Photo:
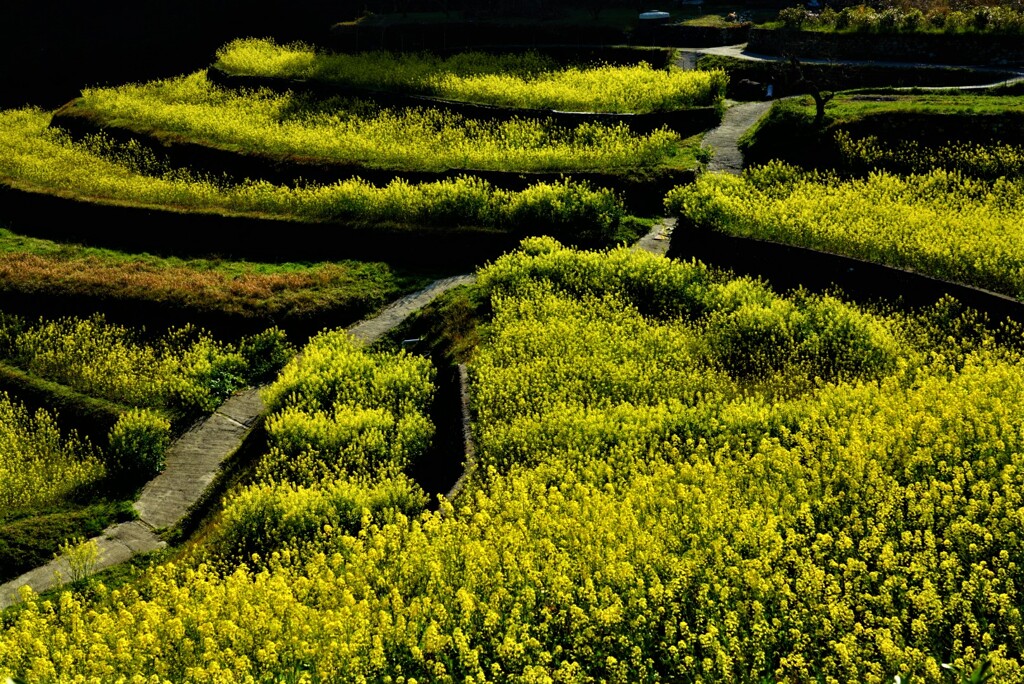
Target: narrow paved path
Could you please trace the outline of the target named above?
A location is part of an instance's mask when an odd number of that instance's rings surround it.
[[[821,58],[799,57],[801,64],[848,66],[864,66],[926,70],[933,70],[937,73],[947,69],[965,69],[980,73],[990,73],[996,76],[1011,73],[1016,73],[1009,79],[998,79],[986,84],[951,87],[947,86],[938,86],[933,89],[961,89],[965,90],[986,89],[994,86],[1024,81],[1024,69],[1014,66],[955,65],[915,62],[860,60],[838,60]],[[678,48],[679,56],[675,63],[685,69],[701,55],[706,54],[717,55],[752,61],[786,62],[788,57],[749,52],[744,44],[725,46],[690,48],[686,47]]]
[[[138,520],[111,526],[90,541],[95,542],[99,553],[91,571],[96,572],[126,561],[137,554],[153,551],[167,546],[158,534],[180,522],[200,499],[218,473],[223,462],[236,452],[263,415],[265,408],[258,387],[244,390],[232,396],[210,416],[198,422],[174,442],[167,453],[165,470],[146,485],[134,505]],[[397,300],[374,317],[348,327],[349,333],[368,344],[374,342],[413,313],[447,290],[474,281],[475,275],[463,275],[436,281],[422,290]],[[0,585],[0,610],[20,601],[20,592],[25,585],[38,593],[58,586],[58,575],[66,581],[73,577],[68,558],[62,557]]]
[[[649,231],[646,235],[642,237],[633,245],[632,249],[646,251],[658,255],[664,256],[667,252],[670,246],[671,240],[671,236],[676,224],[676,218],[664,218]]]
[[[420,309],[448,290],[460,285],[472,283],[475,279],[475,275],[467,274],[438,280],[422,290],[411,294],[397,300],[387,307],[374,317],[349,327],[348,331],[355,337],[368,344],[375,342],[414,312]]]
[[[727,110],[720,126],[707,133],[703,140],[704,144],[713,148],[715,153],[708,167],[708,171],[721,171],[737,174],[743,169],[743,158],[737,146],[738,139],[771,107],[772,101],[754,101],[735,105]],[[988,84],[952,87],[942,86],[912,88],[922,90],[984,90],[997,85],[1024,82],[1024,71],[1014,67],[962,66],[889,61],[835,60],[800,58],[802,64],[825,64],[903,68],[929,70],[940,70],[952,68],[969,69],[976,72],[1003,75],[1009,72],[1018,74],[1014,78],[998,80]],[[703,54],[715,54],[753,61],[785,62],[784,57],[746,52],[745,44],[728,46],[700,48],[680,48],[676,64],[684,69],[692,69],[696,59]]]
[[[763,116],[772,105],[772,101],[755,101],[735,105],[726,110],[722,123],[704,135],[703,143],[714,150],[714,155],[708,166],[708,171],[722,171],[739,175],[743,167],[743,156],[737,145],[739,138]]]

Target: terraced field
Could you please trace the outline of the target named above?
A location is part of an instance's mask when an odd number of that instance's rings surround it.
[[[301,45],[247,39],[224,46],[215,70],[276,81],[273,88],[217,84],[203,72],[139,84],[90,89],[57,112],[28,107],[0,113],[0,390],[0,502],[0,581],[61,557],[0,587],[0,677],[23,681],[563,682],[1024,681],[1021,599],[1024,305],[1013,237],[1021,221],[1018,139],[957,140],[946,132],[965,116],[1016,116],[1013,100],[984,95],[890,95],[882,126],[863,93],[834,96],[821,127],[801,101],[780,102],[749,134],[764,163],[730,173],[705,170],[713,149],[738,151],[736,125],[687,139],[667,126],[641,132],[603,114],[726,106],[722,72],[686,77],[709,88],[694,98],[642,106],[607,90],[626,106],[586,105],[593,117],[572,127],[537,117],[456,115],[442,103],[381,104],[396,94],[551,109],[573,100],[533,101],[507,83],[561,92],[587,68],[535,53],[511,56],[339,55]],[[891,277],[937,276],[874,296],[836,287],[872,268]],[[848,164],[785,153],[833,135]],[[380,103],[322,90],[380,85]],[[626,68],[623,93],[647,97],[650,84]],[[752,251],[752,269],[772,282],[721,268]],[[885,135],[927,121],[915,143]],[[839,269],[821,249],[862,258]],[[498,103],[478,94],[486,86],[513,97]],[[646,78],[687,80],[671,68]],[[948,295],[968,293],[974,309]]]

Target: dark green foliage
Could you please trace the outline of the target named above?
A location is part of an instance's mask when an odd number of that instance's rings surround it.
[[[254,383],[270,379],[295,353],[296,349],[289,341],[285,332],[277,327],[273,327],[257,334],[245,337],[239,342],[239,351],[247,365],[245,376],[248,381]]]
[[[91,537],[97,535],[110,524],[134,519],[135,515],[130,503],[121,501],[104,501],[80,508],[71,507],[38,512],[4,512],[0,522],[0,582],[7,581],[32,568],[49,562],[62,543],[74,537]]]

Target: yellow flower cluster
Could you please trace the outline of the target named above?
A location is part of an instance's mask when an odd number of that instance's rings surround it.
[[[427,499],[421,488],[404,474],[429,451],[435,428],[428,414],[434,391],[432,365],[421,357],[369,353],[343,330],[326,331],[312,338],[302,352],[283,369],[277,381],[264,391],[264,398],[271,413],[265,422],[269,447],[256,466],[255,483],[230,496],[210,546],[212,559],[257,563],[278,548],[290,548],[297,553],[307,549],[321,552],[346,534],[352,535],[371,523],[391,522],[398,514],[415,515],[424,508]]]
[[[22,404],[12,400],[6,393],[0,393],[0,503],[1,517],[10,512],[58,503],[75,490],[93,483],[102,478],[105,472],[102,457],[92,445],[73,434],[63,436],[53,415],[42,409],[31,415]]]
[[[720,174],[703,174],[693,186],[677,187],[666,196],[665,205],[669,212],[684,215],[698,224],[731,234],[756,237],[844,254],[998,291],[1021,299],[1024,294],[1024,181],[1010,177],[987,181],[940,169],[908,177],[875,171],[865,178],[845,180],[825,174],[801,171],[776,161],[737,177]]]
[[[232,74],[311,80],[352,86],[427,94],[455,100],[510,107],[592,112],[645,113],[712,105],[723,100],[728,77],[723,70],[687,71],[674,67],[658,71],[646,63],[630,66],[601,65],[560,67],[536,53],[493,55],[481,53],[462,53],[444,59],[428,54],[409,54],[377,52],[350,54],[319,53],[310,46],[299,44],[279,46],[269,39],[238,39],[217,50],[217,66]]]
[[[16,187],[77,197],[161,207],[187,208],[205,212],[254,214],[306,221],[336,221],[368,225],[387,223],[418,226],[442,226],[465,225],[509,229],[526,225],[560,235],[582,230],[610,234],[626,214],[622,200],[610,190],[567,181],[534,184],[519,192],[502,190],[474,176],[416,184],[398,179],[381,188],[357,178],[326,185],[282,186],[259,180],[232,184],[195,177],[183,171],[164,168],[137,144],[118,146],[103,138],[74,142],[58,129],[48,128],[49,115],[34,109],[0,111],[0,179]]]
[[[855,139],[846,131],[838,130],[834,136],[844,164],[857,171],[880,169],[899,174],[924,173],[936,168],[959,172],[967,176],[980,177],[994,180],[1000,177],[1020,177],[1024,171],[1024,149],[1020,145],[1006,144],[975,144],[962,142],[935,147],[922,147],[916,140],[904,140],[894,144],[883,143],[877,136],[866,136]]]
[[[131,406],[179,408],[189,411],[212,411],[227,396],[247,382],[251,365],[238,346],[215,341],[208,333],[190,326],[170,330],[154,342],[144,340],[138,331],[107,322],[100,314],[87,318],[66,317],[24,326],[14,324],[2,333],[9,337],[9,360],[33,374],[66,385],[84,394]]]
[[[516,118],[506,121],[480,121],[430,108],[382,109],[364,101],[335,98],[324,100],[290,93],[277,94],[264,90],[237,93],[211,85],[203,71],[183,77],[118,87],[84,89],[77,107],[104,124],[161,134],[248,153],[312,159],[390,169],[442,171],[452,169],[535,171],[574,171],[649,168],[664,164],[681,143],[678,135],[664,128],[644,135],[632,133],[626,124],[608,125],[585,123],[573,128],[558,127],[542,119]]]
[[[355,478],[314,487],[281,480],[254,486],[236,499],[237,536],[220,536],[222,555],[156,567],[139,584],[84,600],[67,593],[52,603],[31,599],[0,634],[0,673],[32,681],[355,682],[844,682],[944,681],[944,663],[962,671],[987,657],[997,681],[1021,684],[1024,474],[1024,360],[948,304],[922,315],[875,316],[845,303],[807,296],[781,297],[758,283],[715,278],[703,267],[621,249],[603,254],[567,251],[549,239],[536,239],[480,272],[496,313],[470,370],[481,468],[460,497],[427,514],[401,504],[379,515],[373,502],[402,500],[401,487]],[[806,330],[827,331],[831,317],[844,322],[849,349],[881,348],[883,360],[834,379],[807,377],[803,362],[784,363],[751,376],[723,362],[709,320],[743,308],[785,309],[807,315]],[[404,394],[423,398],[407,357],[359,357],[338,333],[290,365],[266,399],[274,411],[354,397],[363,410],[401,405]],[[793,359],[801,338],[775,335],[780,358]],[[667,306],[644,313],[648,297]],[[259,545],[264,532],[284,544]]]

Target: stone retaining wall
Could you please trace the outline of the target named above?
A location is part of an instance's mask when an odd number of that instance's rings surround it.
[[[752,28],[750,32],[747,50],[753,53],[776,55],[794,54],[800,57],[845,60],[877,60],[923,62],[945,64],[1000,65],[1024,63],[1024,37],[1019,36],[964,34],[924,34],[827,33],[786,29],[772,29]]]

